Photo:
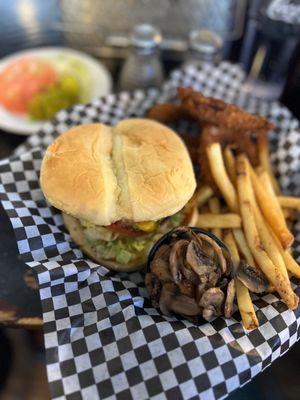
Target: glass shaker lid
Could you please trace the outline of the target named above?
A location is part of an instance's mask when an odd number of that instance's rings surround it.
[[[207,30],[194,30],[190,32],[189,39],[189,46],[191,49],[204,54],[213,54],[218,52],[222,49],[223,45],[223,40],[217,33]]]
[[[161,43],[162,38],[161,33],[158,28],[152,25],[148,24],[139,24],[134,27],[132,32],[130,36],[130,40],[132,45],[138,47],[146,49],[150,49],[157,46]]]

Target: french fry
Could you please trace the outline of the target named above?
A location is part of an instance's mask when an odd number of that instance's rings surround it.
[[[212,212],[214,214],[219,214],[220,212],[220,202],[218,198],[217,197],[213,197],[209,199],[209,206],[210,212]],[[219,228],[212,228],[212,233],[219,238],[221,238],[221,229]]]
[[[274,207],[276,207],[277,211],[281,216],[281,217],[284,221],[285,219],[282,208],[279,202],[273,187],[272,184],[271,179],[269,175],[266,170],[262,170],[258,175],[261,182],[266,190],[272,198],[273,200]]]
[[[212,188],[208,185],[204,185],[198,190],[197,190],[189,201],[188,205],[192,207],[196,206],[199,207],[203,206],[207,202],[209,198],[213,196],[214,192]]]
[[[276,287],[275,289],[274,285],[270,284],[272,285],[269,285],[269,287],[267,291],[269,292],[267,293],[272,293],[276,292]]]
[[[286,268],[290,274],[291,273],[294,276],[298,278],[300,278],[300,267],[299,265],[294,259],[289,251],[290,250],[284,250],[281,245],[278,239],[273,232],[272,232],[274,240],[278,248],[285,263]]]
[[[290,218],[294,218],[294,210],[288,209],[283,209],[279,201],[279,197],[277,197],[272,184],[270,176],[261,166],[255,170],[259,176],[259,178],[267,191],[274,201],[274,205],[277,207],[278,213],[281,213],[284,219]],[[285,264],[285,268],[293,275],[300,278],[300,267],[288,251],[283,249],[278,239],[271,230],[271,233],[273,240],[277,247],[277,251],[273,255],[274,260],[276,260],[276,253],[280,252],[280,257],[278,257],[279,263],[282,264],[282,259]],[[270,233],[270,227],[269,230]]]
[[[294,219],[297,211],[295,209],[287,208],[283,208],[282,210],[284,218],[286,219],[284,220],[295,220]],[[286,221],[286,222],[288,226],[288,222]]]
[[[277,266],[273,263],[264,249],[263,242],[262,244],[256,224],[253,202],[254,196],[250,175],[249,164],[247,159],[243,154],[237,157],[237,187],[244,230],[247,241],[253,255],[257,263],[268,279],[272,283],[283,300],[288,306],[289,308],[294,309],[297,307],[299,299],[293,291],[291,287],[290,282],[281,272]]]
[[[184,225],[186,223],[189,224],[187,225],[192,227],[195,226],[199,217],[199,213],[197,207],[193,207],[189,208],[191,209],[187,208],[186,217],[186,221],[183,222]]]
[[[226,170],[228,174],[232,184],[235,186],[236,184],[236,178],[235,159],[231,149],[227,146],[223,151],[224,159]]]
[[[254,169],[258,176],[259,176],[266,170],[261,166],[263,165],[259,165],[254,168]]]
[[[203,228],[219,228],[223,229],[230,228],[237,228],[241,227],[241,217],[237,214],[230,213],[226,214],[219,214],[205,213],[201,214],[200,212],[196,227],[197,226]]]
[[[257,204],[255,199],[253,189],[250,194],[254,196],[251,199],[251,201],[255,218],[256,225],[260,239],[263,245],[265,250],[272,262],[276,265],[283,276],[288,280],[289,279],[285,263],[281,253],[275,240],[271,229],[267,225]]]
[[[267,172],[269,176],[272,183],[273,188],[276,194],[280,194],[280,189],[277,181],[273,174],[272,168],[269,156],[269,148],[268,139],[266,135],[259,135],[258,138],[258,151],[260,163]]]
[[[234,238],[237,244],[238,248],[240,252],[244,257],[249,265],[254,266],[255,266],[255,261],[252,255],[251,251],[248,246],[244,233],[242,229],[233,229],[233,232]]]
[[[250,170],[251,180],[257,201],[262,212],[266,220],[276,235],[279,239],[284,249],[289,248],[293,242],[294,238],[292,234],[287,227],[284,219],[282,214],[278,212],[278,207],[274,206],[274,201],[272,197],[266,190],[247,159],[244,160],[247,165],[247,170]]]
[[[294,210],[300,211],[300,198],[288,196],[279,196],[278,199],[279,203],[281,206],[282,207],[296,209]]]
[[[233,264],[235,269],[237,268],[240,261],[239,251],[235,240],[232,233],[231,232],[227,232],[224,236],[224,238],[223,240],[226,245],[227,246],[231,256]]]
[[[237,300],[239,310],[242,318],[243,324],[246,330],[250,330],[254,329],[259,326],[259,324],[253,305],[248,288],[245,287],[242,282],[235,278],[235,284]]]
[[[238,211],[238,204],[237,197],[235,189],[228,176],[225,167],[221,148],[220,143],[211,143],[206,149],[211,172],[213,177],[216,184],[223,196],[231,211],[236,212]]]
[[[259,326],[258,320],[256,315],[250,295],[248,288],[246,288],[242,282],[235,278],[235,286],[238,306],[241,316],[243,323],[243,325],[246,330],[250,330],[255,328]],[[235,241],[231,231],[224,236],[224,242],[227,246],[231,254],[232,260],[236,268],[239,263],[240,259],[238,249]]]
[[[284,259],[286,266],[286,267],[291,274],[297,278],[300,278],[300,267],[299,265],[288,251],[282,249],[282,255]]]

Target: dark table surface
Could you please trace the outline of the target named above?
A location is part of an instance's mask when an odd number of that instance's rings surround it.
[[[1,229],[0,252],[0,323],[11,326],[21,326],[30,328],[35,327],[41,327],[42,322],[41,315],[41,308],[36,279],[30,268],[25,265],[18,253],[15,237],[9,220],[1,205],[0,207],[0,223]],[[9,134],[0,130],[0,159],[9,156],[16,147],[24,141],[26,137]]]

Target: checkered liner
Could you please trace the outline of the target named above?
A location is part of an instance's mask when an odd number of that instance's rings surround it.
[[[61,111],[52,122],[47,123],[39,134],[30,137],[26,143],[18,149],[15,156],[0,163],[0,198],[15,231],[19,251],[25,262],[37,272],[43,311],[48,378],[53,399],[80,399],[174,399],[220,399],[247,382],[290,348],[298,339],[300,315],[299,310],[292,312],[273,294],[255,298],[255,306],[261,327],[250,332],[244,332],[238,312],[230,319],[219,318],[198,327],[187,321],[165,317],[151,305],[143,283],[142,273],[115,274],[85,258],[72,242],[63,226],[60,213],[46,203],[39,186],[38,178],[43,151],[53,138],[71,125],[99,121],[113,125],[122,118],[144,115],[147,109],[155,102],[173,99],[177,85],[192,86],[208,95],[213,95],[241,105],[252,111],[265,115],[275,123],[278,129],[272,135],[273,159],[282,186],[286,192],[299,195],[300,171],[300,134],[297,122],[286,109],[277,103],[266,103],[243,95],[240,90],[243,74],[239,68],[228,63],[223,63],[218,67],[197,69],[191,66],[173,73],[160,92],[153,90],[147,92],[137,91],[132,94],[123,93],[99,99],[88,105],[79,105],[67,111]],[[295,251],[300,256],[300,222],[295,227],[296,240]]]

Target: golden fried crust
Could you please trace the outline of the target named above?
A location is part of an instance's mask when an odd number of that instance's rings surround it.
[[[240,131],[250,131],[254,132],[258,130],[268,131],[274,127],[267,119],[258,115],[251,114],[232,104],[228,104],[221,100],[211,97],[207,97],[198,92],[195,91],[191,88],[186,88],[180,87],[178,90],[178,97],[180,98],[183,109],[188,114],[201,122],[210,123],[219,126],[223,128],[232,129]]]
[[[206,152],[207,147],[212,143],[218,142],[223,149],[227,146],[237,153],[242,153],[247,155],[252,165],[258,165],[259,161],[258,159],[257,142],[257,138],[252,136],[252,132],[246,132],[248,131],[241,132],[219,127],[214,125],[208,124],[204,125],[199,139],[198,154],[198,159],[200,167],[201,180],[214,186],[214,181],[211,174]],[[258,132],[258,135],[264,136],[263,133]]]
[[[147,118],[155,120],[164,124],[168,124],[177,121],[181,119],[190,119],[190,117],[189,113],[184,112],[183,107],[180,105],[169,103],[159,103],[157,104],[156,104],[149,110],[147,114]]]
[[[40,180],[42,189],[49,202],[66,213],[80,219],[84,219],[98,225],[108,225],[123,218],[136,221],[155,220],[172,215],[183,207],[193,194],[196,184],[190,157],[181,139],[170,129],[154,121],[141,119],[129,119],[121,122],[113,128],[100,124],[93,124],[81,125],[71,129],[59,137],[48,147],[42,163]]]

